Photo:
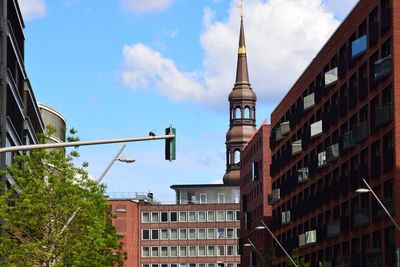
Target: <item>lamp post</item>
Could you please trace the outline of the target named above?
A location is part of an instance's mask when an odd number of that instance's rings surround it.
[[[294,267],[298,267],[297,265],[292,258],[279,241],[267,226],[264,222],[263,220],[260,220],[262,224],[262,226],[258,226],[254,229],[259,230],[266,229],[273,238],[284,252],[287,256],[294,266]]]
[[[249,238],[248,241],[249,243],[244,244],[243,246],[246,247],[253,247],[255,251],[262,260],[266,267],[267,265],[268,267],[268,264],[264,258],[259,252],[255,246]]]
[[[361,188],[356,190],[357,193],[368,193],[368,192],[372,194],[377,201],[388,216],[394,224],[399,231],[400,231],[400,227],[389,212],[381,201],[364,178],[362,179],[367,188]]]

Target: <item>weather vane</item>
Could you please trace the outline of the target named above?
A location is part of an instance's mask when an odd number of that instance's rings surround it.
[[[240,0],[240,4],[236,5],[238,6],[236,7],[240,9],[240,15],[242,19],[243,17],[243,0]]]

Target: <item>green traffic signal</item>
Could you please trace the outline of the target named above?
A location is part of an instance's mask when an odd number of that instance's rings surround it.
[[[166,136],[171,134],[175,135],[175,137],[173,138],[166,139],[165,146],[165,159],[171,161],[176,159],[176,129],[171,127],[169,127],[165,129]]]

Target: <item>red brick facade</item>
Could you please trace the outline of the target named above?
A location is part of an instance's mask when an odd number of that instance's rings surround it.
[[[272,160],[271,164],[272,190],[280,190],[280,198],[273,206],[273,218],[271,225],[275,234],[288,251],[299,248],[299,254],[314,266],[325,264],[329,266],[395,266],[395,252],[400,246],[400,234],[370,193],[358,194],[354,190],[365,186],[361,179],[365,178],[396,220],[400,223],[400,194],[399,167],[400,163],[399,128],[400,123],[395,114],[399,112],[400,60],[399,56],[400,2],[396,0],[361,0],[314,59],[272,114],[272,127],[271,140]],[[288,259],[277,247],[274,266],[287,266]]]
[[[257,262],[262,262],[261,256],[264,257],[271,245],[271,241],[272,237],[268,234],[266,230],[256,230],[255,228],[261,225],[261,220],[268,224],[272,215],[272,209],[265,197],[271,195],[271,188],[270,165],[271,153],[269,143],[271,125],[262,125],[252,139],[249,141],[241,155],[241,171],[240,175],[241,179],[241,231],[240,241],[242,245],[241,251],[241,266],[256,266]],[[253,248],[248,246],[243,247],[243,244],[249,243],[249,239],[257,249],[257,253]]]

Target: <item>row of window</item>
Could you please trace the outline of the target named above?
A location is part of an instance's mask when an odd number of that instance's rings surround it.
[[[178,229],[142,229],[142,240],[173,240],[200,239],[238,239],[240,232],[240,228],[203,228],[197,229],[193,228],[189,229],[182,228]]]
[[[213,245],[209,246],[150,246],[146,246],[142,247],[142,257],[203,257],[226,256],[239,256],[238,246],[232,245]]]
[[[220,262],[222,263],[184,263],[160,264],[154,264],[156,263],[150,264],[142,264],[142,267],[222,267],[220,266],[229,267],[240,267],[240,263],[226,263]]]
[[[202,210],[200,211],[179,211],[146,212],[142,212],[142,223],[154,223],[183,222],[208,222],[221,221],[219,222],[228,221],[226,222],[235,221],[239,221],[240,217],[239,210],[216,210],[218,211],[210,210]]]

